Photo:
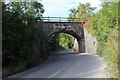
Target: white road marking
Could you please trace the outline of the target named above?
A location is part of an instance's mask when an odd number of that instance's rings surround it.
[[[95,55],[93,56],[97,56],[99,55]]]
[[[50,76],[49,78],[53,78],[54,77],[62,71],[57,71],[57,72]]]
[[[67,68],[68,68],[68,65],[69,67],[72,62],[71,60],[70,63],[69,63],[59,71],[58,71],[49,77],[49,78],[53,78],[60,73]]]
[[[82,55],[87,54],[90,55],[87,53],[81,53],[78,55]]]

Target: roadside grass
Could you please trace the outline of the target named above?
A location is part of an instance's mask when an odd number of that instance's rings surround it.
[[[119,62],[118,57],[118,37],[117,33],[118,35],[117,30],[112,30],[110,31],[111,33],[109,39],[105,42],[100,42],[100,46],[99,55],[105,59],[107,64],[107,68],[105,69],[106,75],[110,78],[118,78],[118,60]]]

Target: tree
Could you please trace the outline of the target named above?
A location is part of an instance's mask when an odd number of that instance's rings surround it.
[[[107,65],[108,63],[107,71],[106,71],[110,78],[111,77],[118,77],[118,68],[117,70],[118,62],[118,20],[119,22],[118,17],[118,8],[119,4],[116,2],[102,2],[101,7],[102,7],[98,12],[94,13],[93,14],[93,10],[96,8],[92,8],[91,9],[90,4],[79,4],[78,8],[76,9],[77,13],[70,12],[72,13],[69,14],[73,14],[76,16],[73,18],[79,18],[84,21],[86,22],[91,21],[89,22],[90,24],[90,33],[96,37],[99,43],[100,47],[98,53],[100,55],[105,58]]]
[[[3,52],[2,57],[3,65],[3,76],[6,76],[17,72],[25,69],[31,66],[32,66],[31,63],[35,63],[36,64],[41,59],[40,55],[36,55],[34,51],[34,47],[37,41],[37,40],[36,36],[38,35],[39,25],[37,25],[40,20],[41,22],[41,16],[44,11],[43,6],[41,3],[33,2],[11,2],[9,3],[2,3],[2,25],[3,29],[2,32]],[[7,70],[4,71],[4,69],[9,69]],[[6,71],[8,71],[9,72],[4,72]],[[40,36],[38,37],[43,37],[41,36]],[[39,58],[38,59],[38,60],[35,59]],[[33,55],[34,52],[34,57]],[[7,67],[9,68],[6,68]]]
[[[85,25],[84,25],[87,31],[90,32],[90,17],[93,13],[93,12],[96,8],[95,7],[91,7],[90,3],[86,3],[86,4],[79,3],[79,5],[76,10],[75,8],[70,9],[70,12],[68,20],[69,20],[70,22],[72,17],[74,22],[75,21],[81,21],[85,22]],[[77,20],[75,19],[74,18],[77,18]]]
[[[75,8],[70,9],[69,19],[70,18],[78,18],[82,21],[85,21],[86,20],[88,16],[86,15],[89,15],[93,13],[93,11],[97,8],[93,7],[90,7],[92,6],[88,3],[84,4],[79,3],[79,5],[76,10]]]
[[[118,64],[118,3],[116,2],[104,2],[101,4],[101,8],[102,7],[100,11],[96,13],[91,16],[91,29],[92,29],[91,31],[96,37],[99,42],[100,46],[99,52],[98,52],[101,56],[105,58],[105,60],[108,65],[107,69],[106,67],[106,72],[108,76],[114,78],[114,77],[118,77],[118,68],[117,70],[118,66],[117,68]]]

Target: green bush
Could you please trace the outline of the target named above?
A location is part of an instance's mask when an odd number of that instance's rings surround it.
[[[34,48],[36,45],[38,41],[37,37],[39,36],[40,39],[42,38],[42,34],[38,34],[43,31],[41,30],[40,32],[40,28],[38,24],[41,19],[40,20],[40,16],[44,10],[43,11],[42,4],[35,2],[31,3],[21,2],[12,2],[8,3],[2,3],[2,38],[3,45],[2,43],[3,48],[2,53],[2,57],[3,77],[6,76],[13,74],[17,72],[19,72],[29,68],[43,61],[43,56],[40,56],[44,54],[36,53]],[[42,43],[42,40],[38,40]],[[42,49],[42,45],[41,46],[40,50],[41,49]],[[41,52],[45,53],[42,50],[41,51]],[[35,11],[36,10],[38,11]]]
[[[48,44],[47,48],[50,52],[55,51],[57,51],[67,49],[72,49],[74,42],[74,37],[68,34],[64,33],[56,33],[58,34],[54,34],[51,36],[50,36],[47,46]]]
[[[113,78],[118,77],[118,23],[117,25],[118,21],[118,9],[117,11],[118,7],[118,3],[116,2],[103,2],[102,5],[102,9],[98,12],[92,15],[91,18],[91,33],[96,36],[96,37],[100,44],[100,49],[98,53],[100,55],[104,58],[107,64],[106,72],[107,76]]]
[[[101,7],[102,8],[98,11],[94,13],[95,8],[94,7],[90,7],[90,4],[89,3],[83,4],[80,3],[78,7],[76,8],[72,8],[70,11],[69,19],[70,18],[80,18],[80,20],[87,21],[85,22],[90,21],[90,26],[91,30],[90,33],[96,37],[100,45],[100,48],[98,54],[102,57],[104,58],[106,63],[109,64],[106,69],[106,72],[108,76],[113,78],[114,77],[118,77],[118,66],[117,68],[118,64],[118,21],[119,21],[118,18],[118,6],[119,6],[118,3],[119,2],[102,2]]]

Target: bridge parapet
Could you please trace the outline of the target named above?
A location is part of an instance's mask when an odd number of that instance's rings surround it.
[[[73,18],[61,17],[43,17],[41,18],[43,22],[84,22],[79,19],[81,18]]]

